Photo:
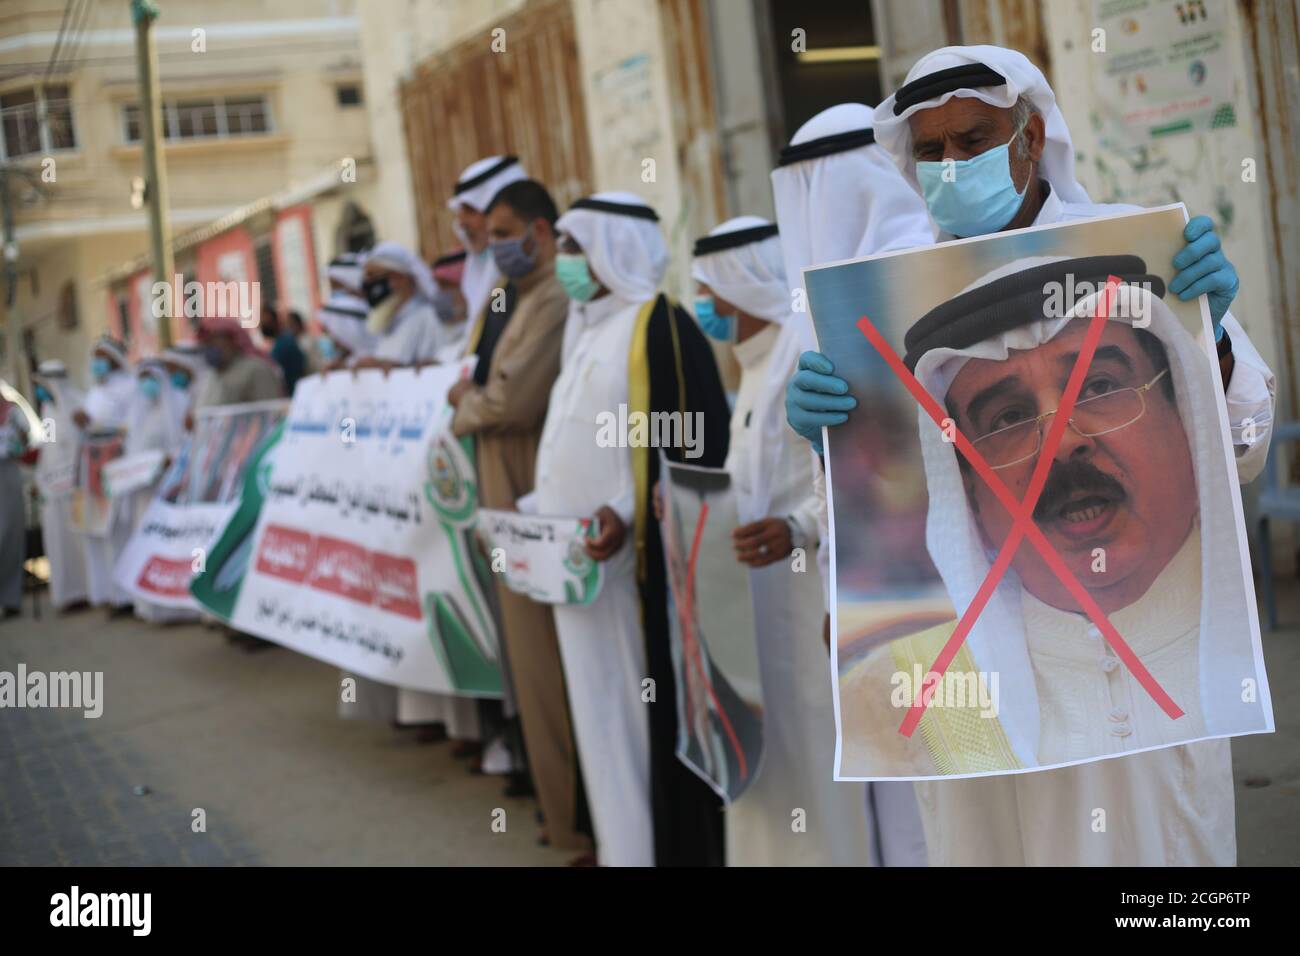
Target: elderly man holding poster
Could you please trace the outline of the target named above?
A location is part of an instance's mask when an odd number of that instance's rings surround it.
[[[1235,860],[1230,749],[1226,741],[1212,741],[1046,773],[987,780],[918,784],[932,862],[982,864],[1231,864]],[[943,48],[920,59],[902,87],[875,110],[876,137],[914,189],[925,198],[939,241],[1121,213],[1136,207],[1092,203],[1074,175],[1074,154],[1067,127],[1046,78],[1021,53],[992,46]],[[1215,335],[1240,479],[1249,481],[1264,465],[1275,382],[1228,308],[1238,288],[1237,277],[1208,218],[1196,216],[1186,226],[1168,289],[1185,301],[1206,294]],[[786,396],[791,426],[811,440],[820,440],[822,428],[842,424],[857,403],[824,354],[804,353]],[[1132,821],[1131,838],[1098,838],[1080,814],[1105,806]],[[1214,813],[1189,805],[1189,792],[1213,793]]]

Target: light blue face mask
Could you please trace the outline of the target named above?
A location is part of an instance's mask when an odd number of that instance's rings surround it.
[[[916,174],[931,216],[943,231],[960,238],[992,234],[1004,228],[1018,212],[1024,197],[1016,188],[1010,171],[1009,145],[1021,134],[1018,129],[1009,141],[970,159],[953,161],[950,173],[948,161],[925,161],[916,163]]]
[[[91,374],[94,379],[98,381],[107,377],[111,370],[112,366],[108,359],[101,356],[93,356],[91,363]]]
[[[317,345],[319,353],[322,359],[328,362],[333,360],[336,356],[335,342],[329,337],[321,337],[318,341]]]
[[[161,392],[161,382],[156,378],[152,376],[143,376],[138,381],[138,388],[141,393],[147,400],[152,401],[157,400]]]
[[[722,316],[717,313],[714,299],[710,296],[698,296],[694,303],[696,316],[704,332],[709,336],[717,340],[727,342],[731,342],[734,325],[734,316]]]

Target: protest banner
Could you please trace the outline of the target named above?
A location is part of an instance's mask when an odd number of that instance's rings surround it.
[[[447,391],[472,368],[472,360],[457,365],[313,376],[300,380],[278,440],[268,446],[244,474],[244,494],[190,588],[201,605],[238,628],[372,679],[412,689],[478,696],[499,696],[501,680],[491,572],[472,538],[477,501],[472,442],[451,437]]]
[[[763,742],[762,693],[749,570],[735,559],[731,533],[740,524],[729,474],[724,470],[677,464],[661,458],[662,535],[670,594],[670,628],[678,707],[677,756],[729,803],[741,796],[758,774]]]
[[[282,400],[202,408],[196,413],[193,432],[162,480],[114,569],[118,584],[138,599],[165,607],[198,611],[189,587],[192,575],[204,566],[209,548],[238,505],[244,470],[284,417],[289,402]],[[109,478],[114,496],[140,487],[135,481],[146,469],[135,464],[145,456],[131,456],[112,463],[124,463],[125,483]]]
[[[1100,219],[1021,230],[807,270],[805,279],[818,342],[860,403],[846,424],[828,430],[827,465],[833,562],[831,592],[838,728],[837,779],[922,778],[1022,772],[1076,764],[1216,737],[1272,731],[1273,717],[1263,662],[1233,445],[1268,439],[1267,392],[1262,420],[1230,421],[1207,305],[1166,293],[1187,218],[1181,205]],[[1238,343],[1237,376],[1261,375],[1262,361],[1247,341]]]
[[[478,513],[478,533],[488,550],[493,573],[501,574],[508,588],[541,603],[587,606],[597,598],[603,579],[603,564],[593,560],[586,554],[585,541],[595,535],[590,518],[542,516],[481,508]]]

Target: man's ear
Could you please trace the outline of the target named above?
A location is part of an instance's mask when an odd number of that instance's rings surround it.
[[[1029,157],[1036,165],[1040,162],[1045,146],[1045,122],[1043,116],[1039,113],[1032,113],[1025,127],[1024,134],[1025,142]]]

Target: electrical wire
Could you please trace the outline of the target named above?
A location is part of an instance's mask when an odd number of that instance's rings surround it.
[[[60,25],[45,72],[45,81],[49,79],[62,46],[64,37],[66,33],[69,20],[69,15],[77,0],[67,0],[64,9]]]

